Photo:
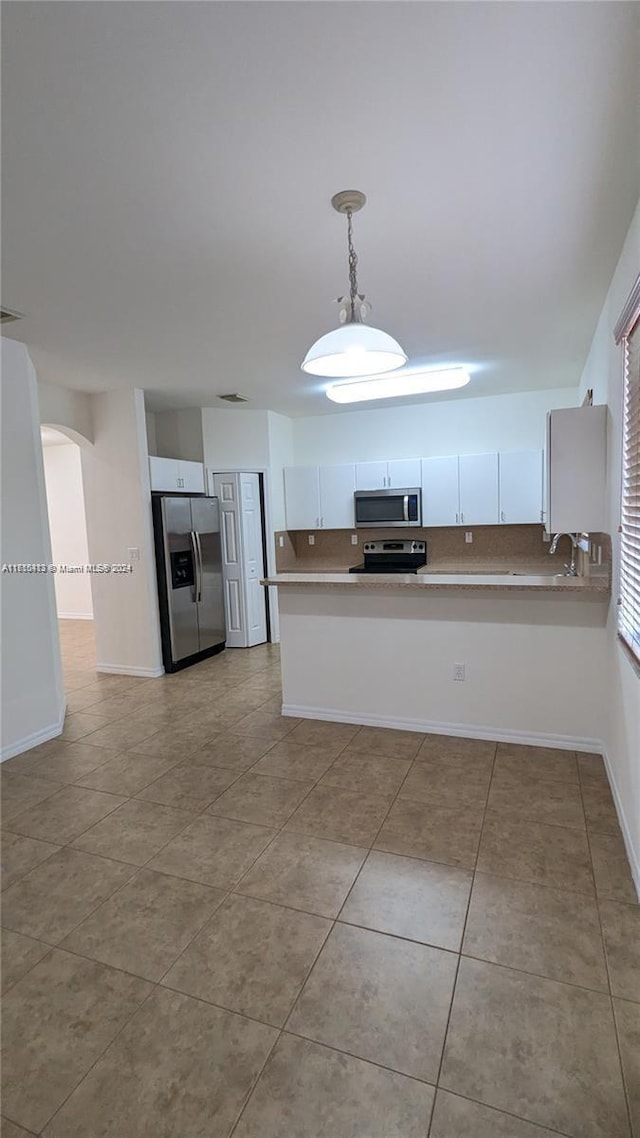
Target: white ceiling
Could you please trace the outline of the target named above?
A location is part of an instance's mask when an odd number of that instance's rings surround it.
[[[640,6],[636,3],[241,2],[229,3],[3,3],[3,136],[4,211],[3,301],[26,315],[7,332],[29,343],[38,373],[45,380],[88,391],[131,385],[146,388],[152,408],[215,405],[220,392],[241,391],[257,406],[296,415],[336,412],[318,381],[298,369],[309,343],[337,323],[334,299],[347,287],[344,221],[330,209],[330,195],[346,187],[365,190],[369,204],[354,220],[361,286],[373,304],[372,321],[399,339],[415,364],[466,363],[475,368],[471,385],[455,397],[576,384],[637,198],[640,181]]]

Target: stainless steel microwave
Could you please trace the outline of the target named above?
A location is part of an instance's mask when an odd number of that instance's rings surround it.
[[[354,495],[355,517],[355,526],[365,528],[414,527],[422,525],[421,488],[395,489],[356,491]]]

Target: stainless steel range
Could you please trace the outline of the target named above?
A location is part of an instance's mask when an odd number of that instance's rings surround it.
[[[390,573],[394,574],[403,573],[417,573],[419,569],[427,563],[427,550],[425,541],[401,540],[388,539],[363,543],[364,562],[349,569],[349,573]]]

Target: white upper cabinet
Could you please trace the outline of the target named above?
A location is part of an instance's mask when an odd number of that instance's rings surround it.
[[[412,459],[410,460],[390,460],[387,464],[387,488],[414,488],[420,486],[421,472],[421,459]]]
[[[182,488],[184,491],[196,494],[204,493],[204,467],[202,463],[194,461],[179,460],[179,475],[182,479]]]
[[[554,410],[549,413],[547,421],[547,513],[546,524],[549,532],[597,532],[606,530],[606,517],[605,502],[607,409],[605,405]]]
[[[355,464],[345,464],[336,466],[320,467],[289,467],[284,470],[286,518],[287,529],[352,528],[354,523]]]
[[[286,516],[287,529],[294,530],[314,529],[320,527],[320,515],[319,470],[315,465],[308,467],[288,467],[284,469]]]
[[[541,523],[543,519],[543,453],[540,449],[531,451],[499,452],[499,477],[500,523],[511,524]]]
[[[459,524],[459,496],[458,455],[423,459],[421,465],[422,506],[423,526],[450,526]]]
[[[392,488],[411,488],[420,486],[421,466],[421,459],[376,461],[356,464],[356,489],[365,491]]]
[[[356,483],[356,473],[354,463],[335,466],[319,467],[320,516],[320,524],[322,528],[354,528],[354,494]]]
[[[387,461],[372,461],[374,462],[356,463],[356,489],[364,491],[369,490],[374,490],[386,488],[387,484],[387,469],[388,465]]]
[[[473,525],[490,525],[499,523],[499,498],[498,453],[488,453],[476,455],[459,455],[460,523],[466,526]]]
[[[149,464],[151,489],[155,491],[191,493],[196,494],[204,493],[204,467],[202,463],[154,456],[149,456]]]

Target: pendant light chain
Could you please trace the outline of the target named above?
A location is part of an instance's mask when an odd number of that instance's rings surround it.
[[[358,297],[357,272],[358,259],[353,244],[352,210],[348,208],[346,212],[347,218],[347,228],[349,259],[350,302],[351,318],[351,322],[356,322],[358,318],[356,316],[356,301]]]

